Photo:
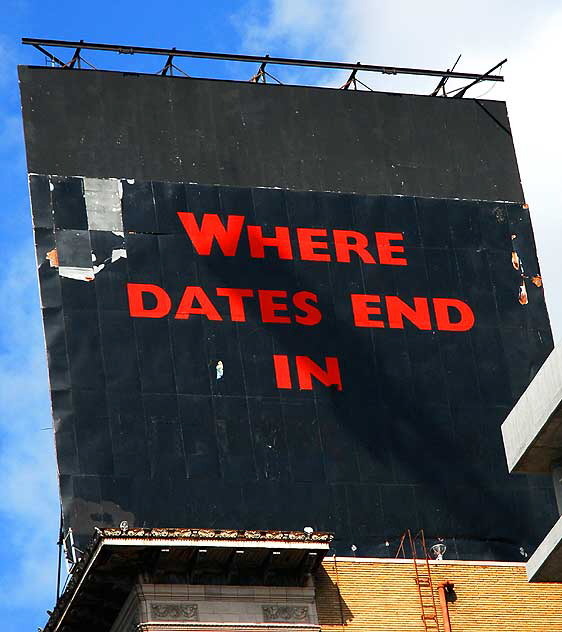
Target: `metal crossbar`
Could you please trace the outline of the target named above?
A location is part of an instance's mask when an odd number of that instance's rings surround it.
[[[22,44],[32,46],[48,56],[51,60],[63,67],[72,67],[71,62],[65,63],[47,51],[44,47],[70,48],[79,51],[85,50],[110,52],[131,55],[137,54],[163,56],[168,57],[164,70],[171,69],[171,60],[178,57],[262,64],[261,68],[265,68],[264,64],[273,65],[345,70],[355,73],[359,70],[363,72],[372,72],[390,75],[410,75],[438,77],[442,80],[451,78],[468,80],[472,81],[459,96],[463,96],[467,89],[476,83],[484,81],[501,82],[505,80],[502,76],[491,74],[493,70],[503,64],[507,60],[502,61],[489,71],[485,73],[479,73],[457,72],[453,70],[441,70],[356,63],[339,62],[292,58],[236,54],[232,53],[209,52],[137,46],[76,41],[57,40],[38,38],[22,38]]]

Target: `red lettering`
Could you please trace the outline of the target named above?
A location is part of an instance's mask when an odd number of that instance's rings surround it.
[[[216,321],[222,321],[222,318],[206,294],[201,287],[187,286],[182,297],[181,301],[175,316],[176,319],[188,319],[193,314],[198,314],[205,315],[209,320]],[[199,307],[193,305],[195,300],[199,302]]]
[[[274,368],[275,372],[276,386],[281,389],[292,389],[292,383],[289,366],[288,357],[285,355],[273,355]]]
[[[264,246],[273,247],[277,249],[279,259],[286,259],[291,260],[293,257],[289,229],[288,227],[279,226],[275,227],[275,237],[264,237],[261,226],[248,225],[247,228],[250,252],[251,257],[256,258],[265,258]]]
[[[189,212],[178,212],[179,218],[196,251],[200,255],[210,255],[215,239],[220,249],[225,256],[235,256],[237,251],[239,241],[243,225],[245,220],[244,216],[232,215],[227,215],[227,224],[226,229],[221,218],[216,214],[204,214],[202,220],[200,228],[194,214]]]
[[[342,385],[338,359],[335,357],[325,357],[326,366],[325,370],[306,356],[296,356],[296,364],[299,386],[300,390],[312,390],[312,377],[314,377],[319,381],[326,386],[337,386],[338,390],[342,391]]]
[[[464,302],[458,299],[444,298],[433,298],[433,305],[438,329],[444,331],[466,331],[472,328],[475,321],[475,317],[471,308]],[[449,309],[454,308],[460,314],[460,319],[455,322],[451,322]]]
[[[404,329],[404,317],[419,329],[424,330],[432,330],[428,302],[427,298],[415,297],[413,308],[396,296],[388,296],[385,298],[387,311],[389,328]]]
[[[350,252],[355,252],[364,263],[372,264],[376,263],[375,259],[367,249],[368,244],[368,240],[366,236],[360,232],[347,230],[333,230],[333,235],[335,248],[336,260],[339,262],[350,263]]]
[[[277,312],[282,311],[287,311],[287,304],[275,302],[273,298],[287,298],[287,292],[279,290],[258,290],[258,296],[261,313],[262,321],[269,323],[290,323],[291,321],[290,316],[281,316],[277,315]]]
[[[161,318],[165,316],[169,313],[172,304],[169,296],[165,290],[156,285],[135,283],[127,283],[127,291],[130,317]],[[143,294],[151,294],[156,300],[156,305],[152,308],[145,308]]]
[[[351,299],[355,325],[359,327],[367,327],[384,328],[384,323],[379,320],[373,320],[369,317],[372,315],[381,315],[381,307],[369,306],[369,303],[380,303],[380,295],[351,294]]]
[[[216,292],[218,296],[227,297],[229,302],[229,306],[231,321],[236,322],[245,322],[246,320],[243,298],[248,297],[252,297],[254,294],[253,290],[249,289],[223,288],[217,288]]]
[[[325,242],[319,242],[314,240],[313,237],[327,237],[327,229],[296,228],[300,254],[302,260],[315,261],[330,261],[331,259],[330,254],[317,253],[316,250],[327,250],[329,245]]]
[[[311,305],[310,302],[318,303],[318,296],[312,292],[304,291],[299,291],[293,295],[293,303],[296,308],[304,312],[304,316],[296,314],[295,319],[297,323],[304,325],[312,326],[317,324],[322,320],[322,315],[319,309],[315,305]]]
[[[389,265],[394,265],[407,266],[407,259],[399,257],[394,257],[392,253],[404,253],[404,247],[401,245],[391,245],[390,241],[403,241],[403,234],[401,233],[376,232],[375,237],[379,259],[379,263]]]

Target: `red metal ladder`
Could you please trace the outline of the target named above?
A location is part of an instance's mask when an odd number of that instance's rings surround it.
[[[440,632],[439,624],[437,616],[437,611],[429,561],[423,528],[414,537],[409,529],[402,535],[396,556],[397,558],[401,553],[403,558],[412,559],[414,567],[415,578],[421,610],[421,618],[426,632]],[[418,544],[423,554],[423,558],[418,558],[417,551]],[[408,556],[406,549],[407,545],[411,549]]]

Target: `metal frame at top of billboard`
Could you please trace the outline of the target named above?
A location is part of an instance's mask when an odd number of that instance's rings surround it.
[[[430,95],[435,97],[441,89],[443,95],[461,99],[469,88],[484,81],[504,82],[503,76],[491,74],[506,63],[507,59],[502,60],[484,73],[474,73],[460,72],[453,70],[460,59],[460,55],[451,69],[442,70],[354,63],[279,57],[196,51],[151,47],[96,43],[80,41],[55,40],[38,38],[22,38],[22,44],[32,46],[47,57],[51,62],[62,68],[81,67],[82,60],[90,67],[96,69],[82,57],[82,50],[111,52],[123,55],[143,54],[168,57],[164,67],[156,73],[164,76],[176,69],[182,74],[190,77],[172,62],[177,57],[252,63],[260,63],[259,69],[249,80],[255,83],[266,82],[266,76],[280,84],[283,83],[265,70],[267,65],[294,66],[300,67],[345,70],[351,71],[349,78],[340,88],[347,90],[352,84],[357,90],[357,82],[371,91],[371,88],[356,78],[357,72],[362,71],[379,73],[387,75],[406,75],[439,77],[439,82]],[[75,49],[71,59],[66,63],[45,48],[46,46]],[[450,78],[472,80],[466,85],[445,93],[445,84]]]

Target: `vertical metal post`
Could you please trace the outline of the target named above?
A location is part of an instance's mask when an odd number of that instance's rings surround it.
[[[60,513],[60,517],[59,536],[57,544],[58,548],[58,556],[57,579],[57,586],[56,591],[57,603],[60,597],[61,571],[62,561],[63,533],[63,512],[61,507]]]

